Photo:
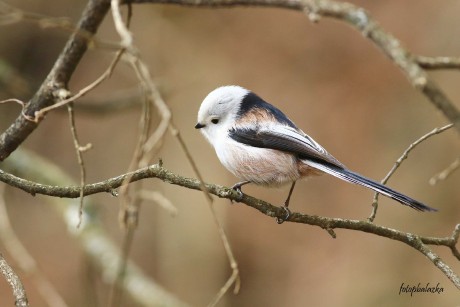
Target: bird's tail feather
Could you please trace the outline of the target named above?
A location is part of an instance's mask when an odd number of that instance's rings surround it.
[[[374,181],[363,176],[341,167],[330,164],[326,164],[308,160],[307,164],[312,167],[334,176],[348,182],[360,185],[366,187],[395,200],[414,209],[421,211],[438,211],[438,210],[425,205],[422,203],[390,188]]]

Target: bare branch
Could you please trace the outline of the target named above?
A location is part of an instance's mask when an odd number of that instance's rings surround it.
[[[458,225],[452,237],[442,238],[424,237],[377,225],[368,221],[353,220],[315,216],[298,213],[293,213],[287,221],[321,227],[327,231],[341,228],[365,232],[373,234],[402,242],[418,250],[426,256],[460,289],[460,279],[444,261],[425,246],[428,245],[442,245],[450,248],[457,258],[459,253],[456,247],[458,239]],[[167,183],[195,190],[201,190],[202,183],[198,180],[184,177],[171,172],[162,166],[157,164],[95,184],[85,185],[84,194],[88,195],[100,192],[107,192],[112,191],[121,185],[127,176],[133,181],[149,178],[157,178]],[[281,208],[245,194],[241,197],[237,192],[230,188],[212,184],[205,184],[208,192],[221,198],[225,198],[243,203],[270,217],[285,217],[285,211]],[[79,186],[60,187],[37,184],[14,176],[1,171],[0,180],[5,181],[9,184],[30,192],[40,193],[45,192],[49,195],[63,197],[79,197]],[[12,169],[24,168],[16,162],[14,166],[10,165]],[[8,166],[8,162],[14,159],[10,159],[4,164]],[[26,175],[31,170],[24,170]]]
[[[119,220],[120,224],[125,230],[121,249],[122,253],[121,260],[117,268],[116,280],[111,290],[109,306],[121,306],[123,293],[124,288],[122,286],[125,281],[125,274],[127,267],[129,256],[133,242],[134,234],[138,226],[140,199],[138,198],[131,200],[129,195],[130,191],[129,187],[126,183],[131,180],[128,176],[120,190],[120,201]],[[133,40],[130,32],[128,29],[132,15],[132,10],[131,5],[128,5],[128,11],[126,25],[123,20],[120,9],[118,0],[111,0],[111,9],[112,15],[116,29],[121,39],[121,45],[130,59],[138,55],[134,51]],[[144,157],[145,153],[142,149],[146,141],[150,127],[151,122],[150,109],[150,101],[145,98],[141,118],[139,125],[139,134],[138,139],[128,170],[131,171],[139,167],[141,161]],[[140,77],[135,65],[132,65],[140,80],[144,87],[146,82]],[[138,186],[135,193],[139,190]]]
[[[80,187],[84,187],[86,182],[86,170],[85,165],[83,159],[82,153],[86,148],[90,148],[91,146],[90,144],[86,145],[84,149],[80,144],[76,127],[75,122],[75,118],[74,114],[73,103],[67,104],[67,107],[69,116],[70,128],[72,135],[73,142],[77,157],[78,164],[80,169]],[[83,189],[81,189],[80,194],[79,220],[78,225],[77,223],[77,228],[80,227],[82,221],[84,200]]]
[[[404,160],[408,158],[409,153],[418,145],[427,139],[433,136],[443,132],[451,128],[452,128],[453,124],[449,124],[440,128],[436,128],[424,135],[409,146],[398,159],[395,163],[393,167],[390,171],[381,182],[382,184],[386,184],[389,179],[399,167]]]
[[[450,247],[451,250],[454,256],[459,260],[460,260],[460,253],[456,246],[458,242],[460,234],[460,224],[457,224],[451,236],[450,237],[440,238],[427,237],[421,238],[423,243],[429,245],[441,245],[445,246]]]
[[[142,152],[135,151],[139,153],[138,166],[148,165],[150,159],[148,154],[161,142],[168,128],[180,143],[182,149],[198,177],[202,177],[201,176],[189,152],[178,131],[171,121],[171,111],[163,99],[156,85],[153,81],[149,70],[146,64],[142,61],[134,44],[132,35],[123,21],[121,15],[119,4],[119,0],[111,0],[112,14],[117,32],[121,38],[121,45],[125,48],[133,68],[148,98],[154,103],[161,117],[160,123],[147,141],[142,140]],[[222,240],[233,273],[210,304],[210,306],[215,306],[227,291],[235,282],[235,294],[239,290],[239,273],[237,264],[224,230],[217,216],[211,199],[203,185],[202,189],[207,197],[208,202],[214,221],[217,226],[221,240]],[[128,212],[127,203],[124,201],[125,205],[121,213],[124,220]],[[131,211],[131,215],[137,218],[138,215]],[[131,178],[127,177],[125,181],[129,182]],[[132,229],[128,223],[128,232]],[[123,195],[126,188],[121,189]],[[119,301],[119,299],[113,299],[112,302]],[[130,207],[135,209],[135,205]]]
[[[27,274],[28,278],[32,280],[35,286],[48,306],[53,307],[65,307],[68,306],[52,284],[46,277],[37,265],[37,263],[20,240],[12,227],[8,214],[4,197],[4,188],[6,185],[2,184],[0,187],[0,239],[8,253],[9,253],[23,272]]]
[[[221,300],[223,296],[230,288],[234,283],[234,294],[238,293],[240,288],[241,282],[240,280],[238,264],[232,250],[231,246],[220,221],[218,218],[217,213],[214,207],[213,199],[210,195],[208,189],[207,189],[200,171],[199,170],[179,131],[171,121],[170,128],[171,133],[175,136],[179,143],[188,160],[200,182],[200,189],[204,194],[211,212],[225,250],[230,266],[232,270],[232,274],[224,285],[215,296],[208,306],[215,306]]]
[[[15,306],[19,306],[24,307],[29,306],[27,296],[25,290],[21,281],[18,276],[4,258],[0,253],[0,271],[13,290],[13,295],[15,299]]]
[[[90,0],[84,11],[77,27],[77,31],[71,36],[63,50],[56,61],[54,66],[40,88],[27,105],[24,113],[28,116],[34,117],[35,112],[53,104],[56,100],[55,94],[58,89],[66,89],[69,81],[80,60],[87,49],[89,38],[78,34],[83,32],[94,34],[108,11],[110,4],[109,0]],[[29,120],[21,115],[15,121],[5,132],[0,135],[0,161],[5,159],[34,131],[38,124]]]
[[[138,110],[141,105],[143,99],[141,91],[137,88],[123,91],[119,91],[105,95],[103,99],[94,99],[88,100],[86,99],[75,105],[75,109],[81,114],[82,112],[91,115],[98,115],[115,113],[132,109],[138,108]]]
[[[176,216],[178,213],[178,208],[174,206],[170,200],[161,193],[157,191],[146,190],[142,190],[138,192],[138,197],[144,200],[152,201],[159,205],[160,207],[164,209],[172,216]]]
[[[11,98],[13,99],[8,99],[0,101],[0,104],[8,103],[10,102],[14,102],[20,105],[24,108],[26,104],[22,101],[18,99],[15,99]]]
[[[449,69],[460,69],[460,58],[458,57],[432,57],[420,56],[416,56],[415,59],[420,66],[421,67],[428,70]]]
[[[460,168],[460,158],[458,158],[453,162],[444,170],[432,177],[429,181],[430,184],[433,185],[437,184],[438,182],[446,179],[454,172]]]
[[[32,22],[37,24],[41,29],[56,28],[67,32],[76,34],[89,40],[92,46],[101,47],[111,50],[117,50],[121,48],[121,46],[108,41],[101,41],[92,36],[95,33],[88,32],[82,28],[78,28],[69,17],[57,17],[40,14],[33,12],[29,12],[6,4],[2,1],[0,1],[0,26],[12,24],[20,22]],[[14,71],[10,71],[13,73],[12,77],[15,78]],[[0,60],[0,67],[2,64]]]
[[[124,51],[125,50],[121,49],[116,54],[114,58],[109,66],[104,73],[100,76],[93,82],[82,89],[75,95],[70,95],[70,93],[64,90],[59,91],[64,94],[62,101],[60,100],[54,104],[39,110],[35,112],[32,121],[37,123],[44,118],[45,114],[52,110],[71,103],[82,97],[102,83],[105,80],[111,76]],[[60,95],[56,95],[57,91],[55,94],[56,98],[61,98]]]
[[[408,158],[409,153],[418,145],[427,139],[433,136],[443,132],[453,127],[453,124],[449,124],[440,128],[436,128],[431,131],[427,133],[411,144],[409,146],[398,159],[394,164],[391,170],[387,174],[381,181],[382,184],[386,184],[390,178],[396,171],[400,166],[403,161]],[[378,207],[378,201],[379,193],[374,193],[374,196],[372,205],[373,209],[369,218],[368,219],[371,223],[375,218]]]
[[[39,14],[31,12],[27,12],[19,9],[0,1],[0,26],[7,25],[19,22],[25,20],[31,20],[36,21],[43,27],[48,27],[52,26],[69,29],[73,29],[74,28],[71,22],[68,18],[58,17],[52,17]]]

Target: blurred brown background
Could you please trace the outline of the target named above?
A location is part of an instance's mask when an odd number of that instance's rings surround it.
[[[411,87],[402,73],[367,40],[347,25],[326,18],[314,25],[301,12],[262,8],[204,9],[157,5],[135,5],[132,25],[135,41],[173,113],[174,119],[207,181],[230,186],[237,180],[221,166],[212,149],[194,128],[198,107],[207,93],[220,85],[239,84],[252,90],[279,107],[296,123],[351,169],[380,181],[408,145],[433,128],[447,124],[445,118],[419,93]],[[282,225],[244,205],[230,205],[230,201],[217,199],[215,203],[239,263],[242,285],[239,295],[227,294],[220,306],[451,306],[460,302],[459,292],[435,266],[420,254],[398,242],[359,232],[338,230],[335,241],[325,231],[311,226],[286,223]],[[224,251],[204,197],[201,193],[169,185],[156,180],[148,180],[144,186],[163,192],[177,207],[180,215],[173,217],[153,203],[143,203],[139,228],[135,236],[132,258],[148,275],[185,302],[195,306],[206,305],[229,277],[230,271]],[[436,214],[419,213],[382,197],[376,223],[405,231],[428,236],[448,236],[460,219],[458,184],[460,172],[433,187],[427,181],[459,156],[458,134],[452,130],[427,141],[416,149],[390,181],[389,185],[441,210]],[[71,307],[86,305],[85,260],[76,241],[69,235],[60,217],[46,202],[46,197],[33,197],[9,187],[6,197],[13,226],[42,269]],[[417,54],[434,56],[459,54],[460,44],[458,37],[460,2],[452,1],[351,1],[368,9],[384,28],[400,39],[407,48]],[[23,81],[13,88],[2,83],[0,99],[12,98],[29,99],[48,72],[69,35],[60,29],[41,29],[35,22],[25,22],[0,27],[0,60],[14,68]],[[84,154],[90,183],[123,173],[127,168],[135,145],[140,109],[135,108],[115,115],[95,116],[77,112],[77,123],[82,143],[91,142],[95,148]],[[311,214],[364,220],[370,214],[371,192],[327,176],[299,182],[291,203],[293,210]],[[79,175],[66,113],[58,111],[50,114],[24,145],[51,160],[78,179]],[[102,48],[87,52],[71,81],[70,88],[74,93],[97,78],[111,62],[112,53]],[[66,16],[77,22],[85,1],[14,0],[8,3],[24,10],[55,16]],[[131,69],[123,62],[117,68],[112,78],[80,101],[99,102],[136,87],[137,81]],[[195,177],[176,140],[168,134],[158,155],[173,172],[191,177]],[[99,204],[98,211],[113,239],[120,243],[122,234],[117,221],[118,201],[104,194],[90,197]],[[454,102],[460,100],[459,71],[430,72]],[[244,192],[280,205],[288,192],[288,187],[272,190],[248,185]],[[399,294],[400,284],[421,285],[428,283],[444,287],[443,294]],[[0,127],[2,132],[18,114],[19,106],[0,104]],[[114,41],[118,39],[109,14],[97,35],[102,41]],[[41,306],[45,304],[27,278],[23,277],[32,306]],[[10,289],[4,280],[0,278],[0,306],[12,305]],[[432,247],[459,273],[460,266],[448,249]],[[103,294],[109,292],[100,285]]]

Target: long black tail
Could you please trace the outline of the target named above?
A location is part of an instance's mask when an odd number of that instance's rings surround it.
[[[348,182],[360,185],[366,187],[384,195],[412,208],[421,211],[438,211],[438,210],[425,205],[422,203],[409,197],[390,188],[374,181],[363,176],[341,167],[330,164],[325,164],[320,162],[316,162],[308,160],[307,164],[324,172],[334,176]]]

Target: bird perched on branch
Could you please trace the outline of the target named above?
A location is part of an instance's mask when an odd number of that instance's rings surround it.
[[[204,136],[214,148],[220,161],[228,170],[242,181],[235,184],[232,188],[236,190],[241,194],[241,186],[250,183],[267,186],[279,186],[284,184],[291,183],[290,191],[283,207],[286,212],[286,218],[276,220],[280,223],[289,218],[290,213],[288,206],[296,181],[302,178],[326,173],[348,182],[360,185],[382,194],[414,209],[421,211],[437,211],[437,210],[390,188],[347,169],[344,165],[330,154],[312,138],[299,129],[284,113],[252,92],[239,86],[222,86],[209,93],[200,106],[197,123],[195,128],[200,130]]]

